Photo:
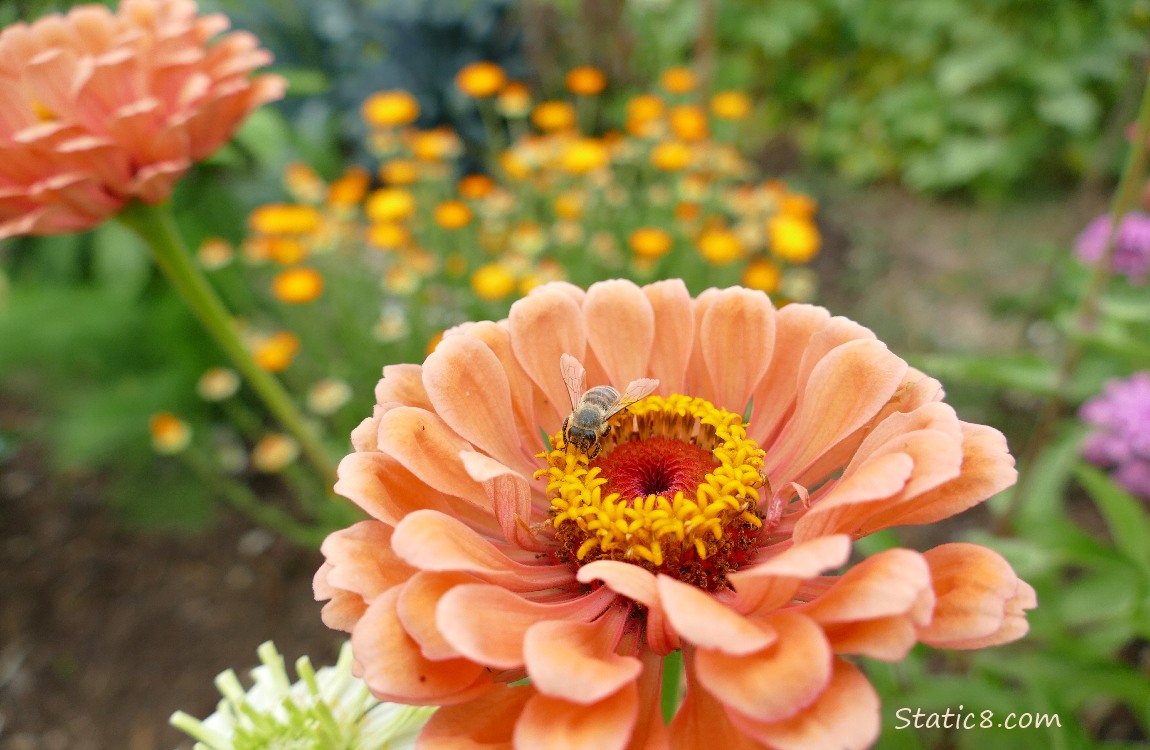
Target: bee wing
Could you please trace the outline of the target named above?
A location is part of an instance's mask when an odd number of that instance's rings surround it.
[[[606,415],[607,418],[615,414],[649,395],[659,384],[659,379],[641,378],[630,382],[625,390],[611,407]]]
[[[560,363],[561,373],[570,397],[572,410],[577,409],[581,396],[585,392],[586,372],[582,364],[570,354],[565,353],[561,355]]]

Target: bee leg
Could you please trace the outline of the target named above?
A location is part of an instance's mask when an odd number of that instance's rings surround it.
[[[588,460],[590,461],[595,459],[599,454],[601,452],[602,446],[597,440],[592,446],[590,451],[588,453]]]
[[[570,415],[564,419],[561,429],[561,433],[564,443],[565,447],[570,444],[568,437],[568,425],[570,421]]]

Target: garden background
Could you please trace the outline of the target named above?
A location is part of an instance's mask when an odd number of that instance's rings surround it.
[[[245,343],[300,401],[333,457],[347,450],[347,433],[369,410],[381,365],[420,361],[442,330],[465,320],[497,318],[535,282],[683,276],[692,292],[742,282],[784,300],[814,301],[869,327],[898,354],[943,382],[961,418],[1003,429],[1024,473],[1019,487],[947,523],[875,535],[867,550],[972,539],[1000,551],[1039,593],[1027,638],[976,654],[916,649],[904,663],[865,665],[883,700],[882,748],[1145,748],[1150,730],[1150,515],[1144,498],[1078,457],[1087,429],[1076,410],[1110,381],[1150,368],[1150,305],[1144,273],[1112,276],[1075,256],[1075,241],[1089,223],[1112,208],[1141,210],[1144,150],[1130,138],[1146,84],[1148,0],[969,1],[549,0],[376,0],[204,2],[258,36],[289,83],[287,98],[254,112],[231,144],[192,170],[173,197],[177,221],[207,276],[245,325]],[[253,664],[256,645],[271,638],[286,656],[333,662],[340,638],[323,626],[310,590],[322,531],[347,522],[308,463],[308,448],[283,435],[161,275],[128,225],[111,222],[89,233],[0,241],[0,748],[171,748],[183,738],[165,722],[176,708],[202,717],[215,708],[214,675]],[[897,706],[939,710],[956,707],[1059,714],[1061,728],[1024,731],[894,730]],[[9,0],[0,6],[0,25],[66,9],[67,3]],[[458,74],[475,61],[492,61],[520,89],[468,80]],[[394,89],[410,92],[419,111],[404,122],[403,101],[371,97]],[[579,83],[567,74],[590,65],[604,77]]]

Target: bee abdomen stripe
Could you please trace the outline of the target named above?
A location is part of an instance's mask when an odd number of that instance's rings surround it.
[[[604,410],[609,408],[619,399],[619,394],[617,390],[610,386],[596,386],[585,392],[583,396],[583,401],[588,402]]]

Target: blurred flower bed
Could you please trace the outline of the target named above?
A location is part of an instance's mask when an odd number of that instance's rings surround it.
[[[1150,5],[1146,0],[1115,0],[1061,5],[1047,13],[1036,5],[938,0],[909,7],[897,1],[846,3],[833,0],[796,4],[732,0],[640,0],[622,3],[509,2],[505,0],[325,4],[326,17],[297,0],[289,13],[268,13],[262,4],[222,3],[245,18],[279,57],[320,85],[344,133],[359,133],[350,111],[375,85],[412,89],[435,124],[451,121],[469,143],[482,139],[482,127],[447,90],[450,77],[469,60],[489,59],[556,92],[568,68],[591,61],[627,87],[642,87],[662,70],[693,58],[706,90],[739,86],[758,101],[769,102],[756,117],[752,143],[791,141],[809,158],[854,181],[896,180],[914,190],[935,193],[963,192],[1000,200],[1026,185],[1113,173],[1119,167],[1113,140],[1122,119],[1107,116],[1118,108],[1130,119],[1139,82],[1130,74],[1143,46]],[[313,45],[292,45],[309,23],[318,30],[323,58]],[[396,56],[380,55],[380,45],[393,49]]]
[[[664,90],[628,100],[624,126],[596,135],[580,129],[579,120],[591,121],[606,80],[597,68],[574,69],[567,79],[575,100],[534,101],[525,84],[510,82],[494,63],[480,63],[459,71],[458,86],[474,98],[491,127],[487,171],[458,176],[463,143],[451,128],[420,129],[411,125],[419,115],[418,101],[408,92],[396,90],[373,94],[362,107],[371,129],[370,148],[380,162],[374,173],[355,166],[328,183],[304,164],[292,164],[284,175],[292,202],[262,205],[249,216],[250,235],[240,244],[240,259],[252,289],[264,288],[284,306],[356,307],[377,312],[377,319],[362,329],[381,343],[430,341],[444,329],[476,316],[503,317],[509,300],[548,280],[568,280],[581,285],[611,275],[643,280],[672,276],[687,277],[696,288],[735,281],[789,299],[808,301],[817,293],[817,278],[806,266],[821,249],[814,200],[776,180],[763,180],[738,149],[738,132],[751,107],[745,93],[724,91],[712,97],[709,110],[687,102],[695,83],[689,69],[667,71]],[[227,266],[232,254],[219,239],[208,239],[199,256],[215,271]],[[308,309],[307,315],[288,311],[305,328],[325,319]],[[285,369],[287,357],[273,369]]]

